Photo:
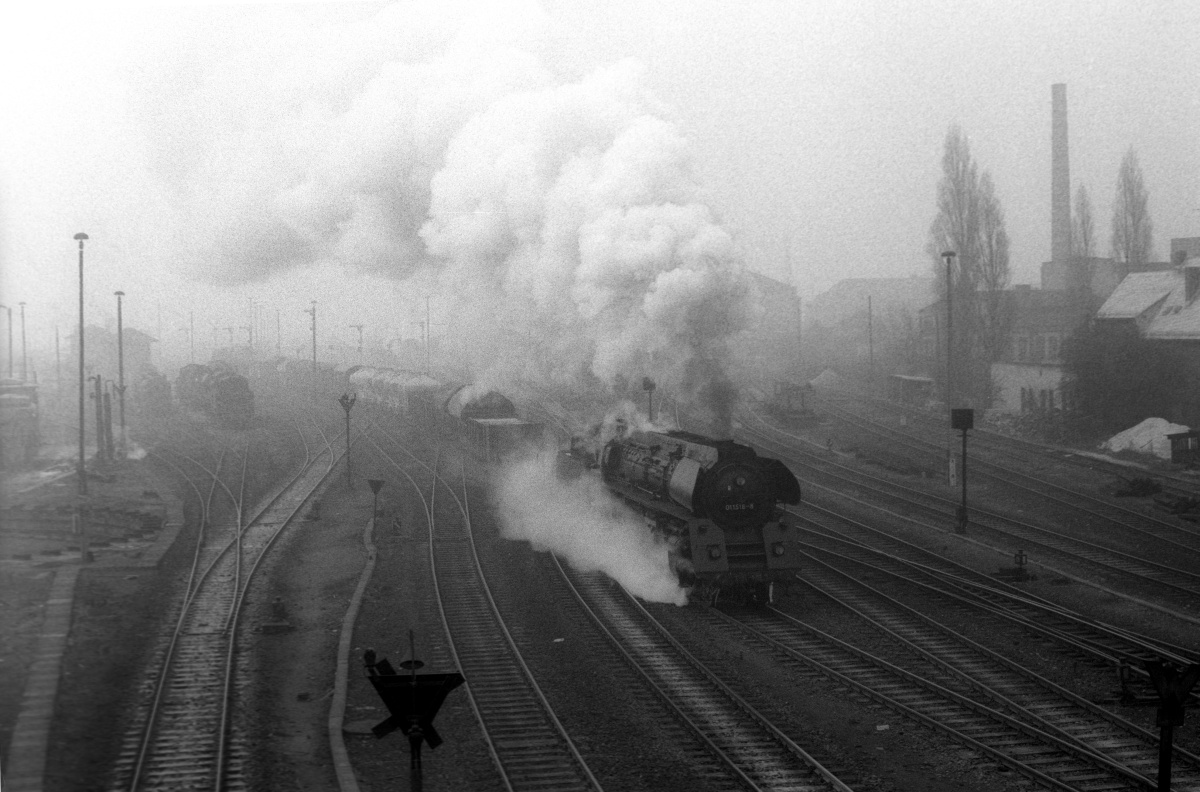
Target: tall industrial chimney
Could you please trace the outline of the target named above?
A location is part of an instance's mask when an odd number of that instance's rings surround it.
[[[1052,84],[1052,134],[1051,261],[1056,262],[1068,262],[1071,256],[1071,206],[1067,116],[1066,84]]]

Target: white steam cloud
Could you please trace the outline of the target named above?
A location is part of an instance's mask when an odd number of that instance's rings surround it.
[[[625,60],[575,80],[556,75],[548,19],[533,3],[397,2],[368,24],[332,28],[309,41],[286,36],[228,63],[189,72],[193,90],[161,100],[171,106],[149,108],[163,144],[158,160],[170,172],[204,239],[216,242],[201,266],[204,277],[227,282],[261,280],[298,265],[333,262],[390,278],[429,277],[458,302],[455,317],[442,326],[476,376],[498,382],[589,382],[609,386],[615,376],[653,372],[660,386],[702,398],[717,414],[728,413],[727,340],[746,323],[746,284],[728,233],[719,226],[693,173],[688,143],[644,85],[642,68]]]
[[[586,476],[570,481],[561,480],[554,474],[554,454],[545,454],[506,467],[499,483],[499,504],[502,534],[508,539],[529,541],[537,550],[550,550],[578,570],[586,572],[601,571],[617,581],[629,592],[648,601],[686,605],[687,596],[669,566],[667,546],[650,533],[641,517],[626,507],[605,489],[598,476]]]

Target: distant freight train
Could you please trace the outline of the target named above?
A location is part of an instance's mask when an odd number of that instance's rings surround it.
[[[473,385],[449,384],[423,374],[392,369],[363,367],[352,370],[348,376],[349,389],[360,400],[391,415],[437,427],[459,438],[469,450],[489,462],[497,462],[539,442],[543,431],[542,423],[523,420],[511,400],[494,390],[480,389]]]
[[[210,366],[191,364],[182,368],[176,381],[176,397],[182,406],[201,412],[229,428],[244,429],[249,427],[254,413],[254,397],[246,378],[236,373],[227,364],[215,362]]]
[[[794,530],[780,519],[779,503],[798,504],[801,498],[800,483],[781,461],[759,457],[753,448],[730,440],[718,440],[687,432],[620,432],[598,452],[577,439],[559,457],[559,474],[566,477],[582,476],[585,470],[597,468],[608,489],[641,514],[670,547],[671,563],[683,586],[693,588],[693,594],[711,602],[722,596],[739,601],[772,602],[777,587],[788,584],[801,566]]]

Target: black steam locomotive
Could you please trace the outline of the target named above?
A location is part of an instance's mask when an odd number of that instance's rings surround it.
[[[182,368],[176,382],[176,397],[182,406],[201,412],[229,428],[244,429],[249,427],[254,413],[254,396],[246,379],[224,363],[217,362],[210,366],[190,364]]]
[[[789,469],[779,460],[759,457],[752,447],[729,440],[719,440],[683,431],[621,433],[605,445],[598,456],[582,442],[573,441],[571,450],[559,455],[559,475],[580,475],[585,468],[598,468],[607,488],[646,517],[653,530],[664,538],[670,548],[671,563],[683,586],[692,588],[693,594],[713,602],[719,596],[742,601],[771,602],[777,584],[788,584],[800,566],[800,555],[794,540],[794,530],[781,520],[778,504],[798,504],[801,499],[800,485]]]

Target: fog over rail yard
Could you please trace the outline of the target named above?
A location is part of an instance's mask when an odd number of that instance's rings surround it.
[[[0,637],[0,786],[9,790],[840,790],[1200,790],[1200,87],[1200,10],[1181,0],[1047,8],[1034,3],[530,2],[128,2],[25,7],[0,28]]]

